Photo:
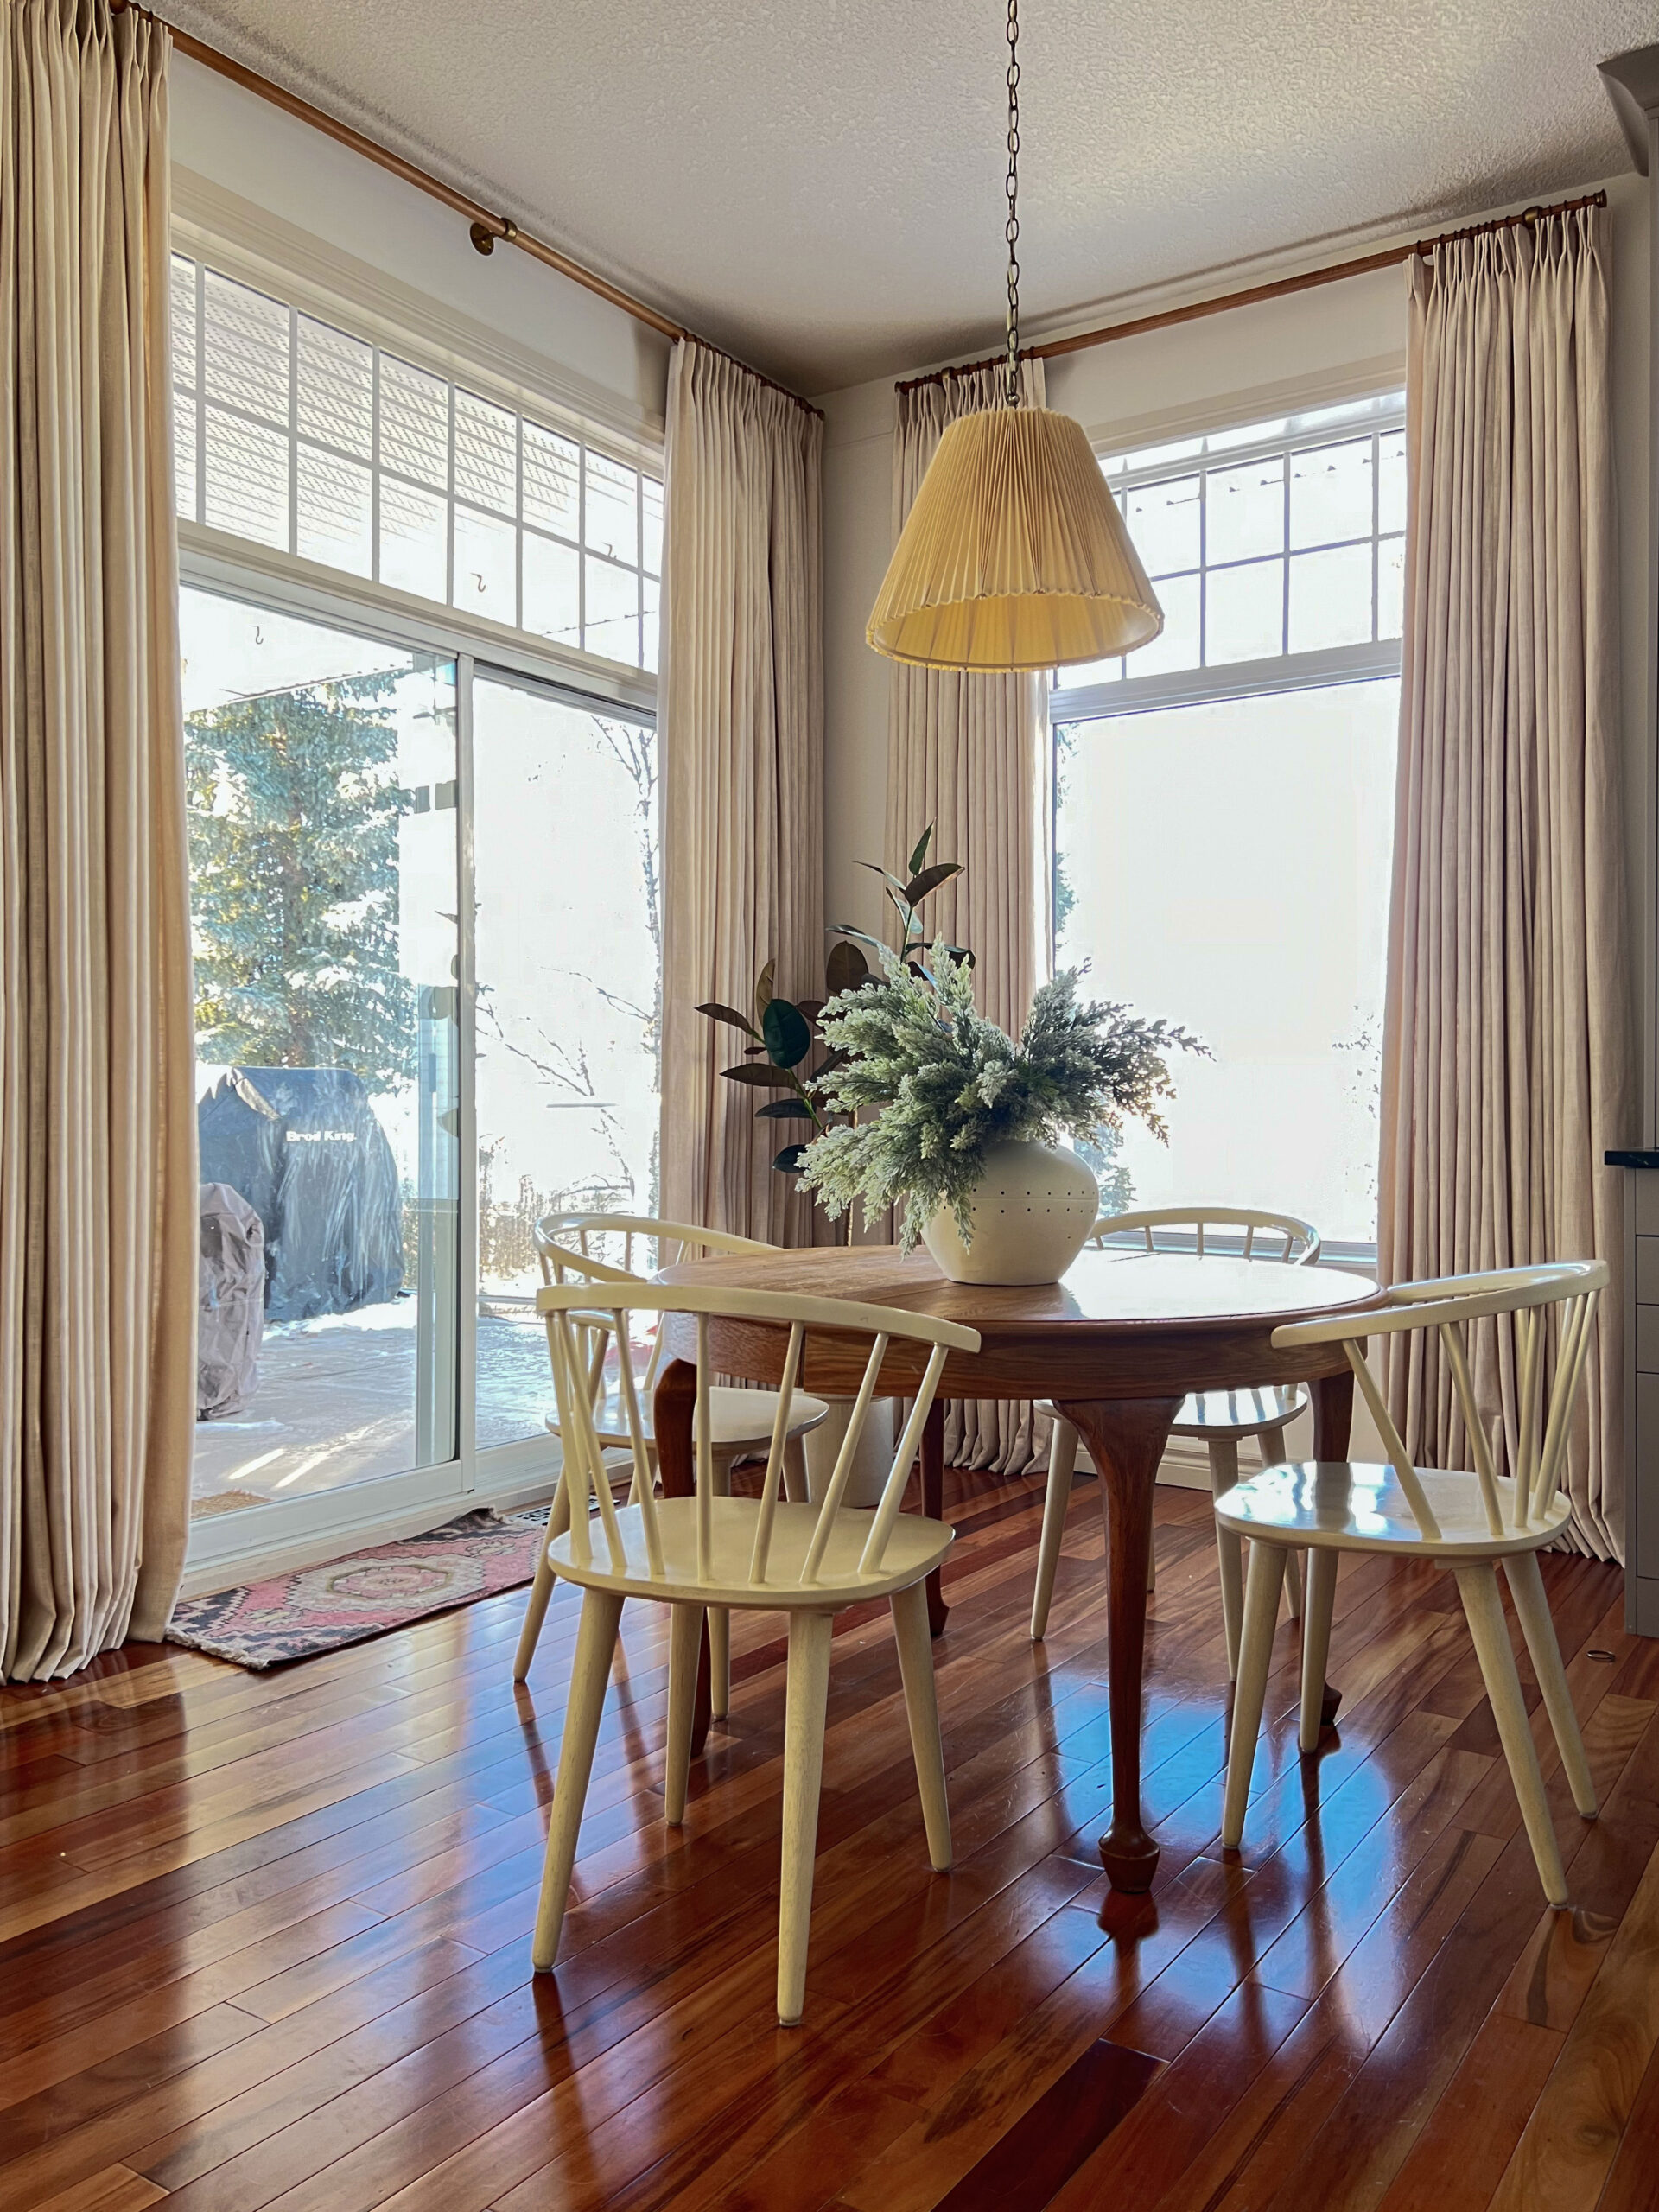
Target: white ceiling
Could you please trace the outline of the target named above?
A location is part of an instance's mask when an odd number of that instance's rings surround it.
[[[162,14],[442,172],[740,355],[804,391],[821,391],[995,343],[1001,326],[1004,16],[996,0],[159,0]],[[1020,250],[1025,308],[1032,322],[1262,253],[1382,226],[1426,226],[1622,170],[1629,162],[1594,64],[1659,35],[1656,0],[1258,0],[1249,9],[1205,0],[1024,0]]]

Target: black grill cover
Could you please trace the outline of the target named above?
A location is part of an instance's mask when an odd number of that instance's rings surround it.
[[[397,1296],[404,1274],[400,1187],[396,1160],[360,1077],[349,1069],[232,1068],[198,1104],[201,1180],[227,1184],[250,1202],[264,1225],[266,1270],[265,1313],[272,1324],[345,1312]]]

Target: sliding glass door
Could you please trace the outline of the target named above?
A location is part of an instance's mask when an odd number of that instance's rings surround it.
[[[201,1363],[193,1506],[197,1516],[217,1516],[455,1459],[458,1164],[456,690],[454,663],[188,589],[181,606],[204,1250]]]
[[[545,1339],[534,1313],[534,1223],[543,1212],[592,1205],[643,1212],[655,1206],[660,969],[655,734],[649,718],[422,645],[394,644],[218,591],[187,588],[181,603],[202,1194],[201,1360],[193,1490],[197,1552],[221,1557],[323,1525],[344,1524],[551,1478]]]
[[[549,1212],[598,1208],[639,1214],[656,1211],[661,995],[656,735],[649,722],[552,690],[479,675],[471,691],[475,918],[478,1281],[476,1439],[479,1450],[543,1433],[549,1392],[545,1338],[533,1310],[539,1277],[532,1241],[534,1222]]]

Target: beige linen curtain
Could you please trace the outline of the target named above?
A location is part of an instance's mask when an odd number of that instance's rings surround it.
[[[1047,962],[1046,787],[1047,763],[1046,686],[1039,676],[979,676],[894,664],[891,675],[886,865],[898,867],[929,821],[937,823],[934,856],[960,861],[965,872],[931,899],[925,912],[930,931],[975,950],[976,1002],[982,1014],[1017,1036]],[[892,526],[895,541],[944,431],[955,419],[1001,404],[1006,371],[991,366],[897,391]],[[1036,1433],[1030,1406],[988,1401],[953,1402],[947,1410],[946,1449],[949,1464],[1013,1472],[1028,1465],[1046,1440]],[[1039,407],[1045,403],[1044,365],[1029,360],[1021,365],[1021,404]]]
[[[194,1420],[197,1243],[193,1051],[169,404],[167,35],[147,21],[72,0],[7,0],[0,67],[0,1671],[14,1681],[64,1675],[129,1636],[158,1640],[168,1619],[184,1554]]]
[[[822,422],[809,409],[714,350],[689,339],[676,343],[671,363],[667,411],[661,728],[664,768],[664,990],[661,1183],[665,1215],[777,1242],[811,1242],[814,1217],[792,1181],[772,1170],[771,1157],[795,1134],[788,1123],[754,1121],[755,1091],[723,1081],[719,1071],[739,1060],[744,1039],[696,1013],[698,1003],[715,999],[750,1013],[757,974],[773,959],[779,991],[795,999],[823,996],[823,692],[821,507]]]
[[[1581,210],[1459,241],[1409,264],[1408,543],[1401,739],[1382,1077],[1379,1255],[1383,1281],[1620,1251],[1621,1194],[1602,1150],[1630,1141],[1633,1108],[1630,987],[1622,848],[1605,216]],[[1606,1300],[1568,1469],[1577,1541],[1599,1556],[1623,1557],[1621,1325]],[[1420,1338],[1389,1367],[1389,1399],[1408,1446],[1430,1464],[1471,1465],[1445,1363]],[[1476,1382],[1487,1421],[1513,1445],[1516,1430],[1512,1344],[1493,1327],[1480,1344]]]

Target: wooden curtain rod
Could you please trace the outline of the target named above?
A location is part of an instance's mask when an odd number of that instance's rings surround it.
[[[1529,226],[1555,216],[1606,205],[1606,192],[1599,191],[1548,207],[1533,206],[1515,215],[1498,218],[1409,244],[1222,296],[1021,349],[1021,359],[1046,359],[1247,306],[1260,303],[1433,254],[1439,247],[1469,238],[1524,225]],[[1001,353],[898,383],[897,391],[905,392],[997,366],[1007,360]]]
[[[470,240],[480,254],[491,255],[498,239],[513,245],[675,343],[689,339],[728,359],[821,420],[823,412],[796,393],[664,315],[514,223],[301,97],[171,24],[137,0],[110,0],[111,15],[130,11],[167,31],[175,50],[292,116],[441,202],[468,221]]]

